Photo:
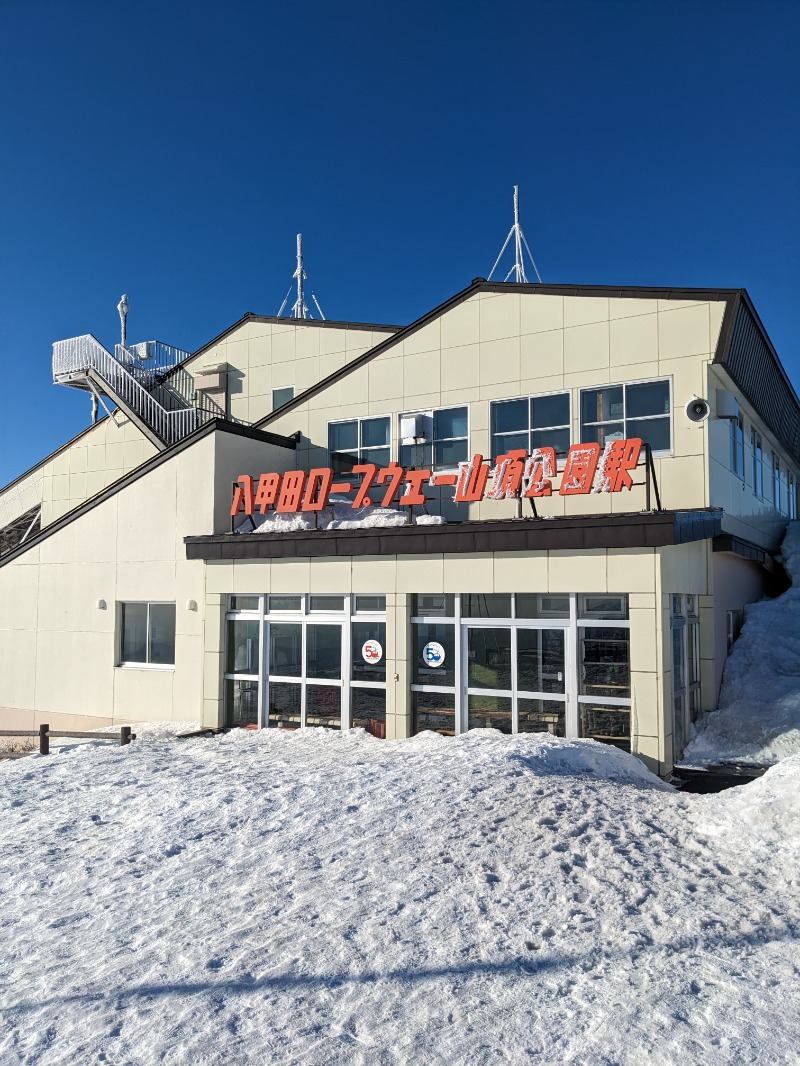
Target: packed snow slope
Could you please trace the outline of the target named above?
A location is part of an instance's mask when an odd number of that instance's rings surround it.
[[[718,709],[702,717],[696,725],[694,738],[684,752],[682,764],[707,765],[718,763],[739,763],[757,766],[769,766],[788,756],[800,754],[800,522],[791,522],[781,548],[781,561],[792,583],[790,590],[771,600],[766,599],[747,606],[744,626],[726,661]]]
[[[797,1063],[800,1046],[800,758],[788,759],[757,782],[712,798],[681,794],[650,775],[636,759],[593,742],[477,731],[452,740],[427,733],[403,743],[311,730],[304,734],[267,731],[185,741],[147,736],[127,748],[86,744],[0,764],[0,1060],[1,1064],[303,1064],[594,1064]]]

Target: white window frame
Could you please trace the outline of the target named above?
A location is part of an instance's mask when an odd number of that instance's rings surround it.
[[[787,494],[788,518],[791,520],[797,520],[797,479],[794,471],[787,468]]]
[[[175,665],[177,634],[177,606],[176,601],[168,600],[163,601],[157,600],[123,600],[117,602],[116,616],[117,626],[117,644],[116,667],[124,669],[135,669],[161,671],[175,671]],[[123,659],[123,608],[128,605],[145,605],[147,609],[147,624],[145,645],[147,654],[149,654],[150,640],[150,607],[168,605],[176,607],[176,627],[175,640],[173,646],[173,662],[163,664]]]
[[[730,464],[731,472],[741,481],[746,482],[745,463],[745,436],[743,416],[740,411],[736,418],[730,419]]]
[[[333,452],[330,446],[330,426],[356,422],[358,426],[358,464],[371,461],[368,456],[362,457],[363,450],[362,439],[362,424],[367,421],[382,419],[388,419],[388,440],[387,445],[369,446],[367,451],[376,450],[380,448],[387,448],[389,452],[389,463],[393,458],[392,435],[392,414],[376,414],[331,420],[327,423],[328,431],[327,448],[328,466],[333,469]],[[335,474],[335,477],[346,477],[347,473]]]
[[[751,452],[753,480],[753,493],[759,500],[766,500],[764,489],[764,463],[763,440],[762,436],[754,426],[751,426]]]
[[[587,426],[597,427],[622,421],[624,437],[628,438],[628,421],[646,421],[669,418],[670,442],[670,449],[653,449],[652,453],[653,457],[671,457],[674,453],[674,394],[672,374],[660,376],[588,386],[579,390],[578,403],[578,426],[580,443],[586,443],[583,439],[582,397],[585,392],[596,391],[617,388],[623,388],[623,414],[621,418],[610,418],[601,422],[588,422]],[[656,415],[629,417],[627,413],[627,388],[632,386],[655,383],[667,382],[669,389],[669,398],[670,408],[669,412]]]
[[[547,432],[553,430],[567,429],[569,434],[568,448],[573,442],[573,390],[565,388],[532,394],[524,394],[489,400],[489,425],[490,447],[492,454],[492,460],[496,459],[497,453],[494,444],[495,433],[492,428],[493,409],[495,405],[527,399],[528,403],[527,431],[527,453],[531,454],[531,436],[533,432]],[[567,395],[569,404],[569,419],[567,424],[533,429],[530,424],[531,420],[531,405],[533,400],[562,395]],[[557,456],[558,468],[562,468],[565,462],[564,458]]]
[[[434,461],[435,453],[435,443],[440,442],[466,440],[466,455],[464,461],[468,461],[470,457],[471,423],[471,403],[457,403],[425,409],[406,410],[399,413],[397,417],[397,454],[399,463],[402,447],[414,447],[414,445],[403,445],[403,439],[400,434],[401,419],[408,417],[414,417],[420,415],[429,416],[431,420],[432,432],[436,413],[442,411],[466,409],[467,415],[467,431],[465,436],[445,438],[436,438],[432,436],[430,441],[424,443],[431,446],[431,469],[437,473],[454,472],[458,471],[458,465],[448,466],[437,466]]]
[[[776,452],[772,449],[772,492],[774,507],[780,513],[782,509],[781,506],[782,495],[781,486],[781,468],[780,459]]]
[[[340,731],[345,732],[352,728],[352,689],[367,689],[388,691],[388,662],[386,681],[352,680],[352,624],[374,621],[387,624],[387,609],[376,611],[356,611],[356,594],[302,593],[274,593],[273,595],[300,596],[300,608],[283,611],[269,611],[269,594],[260,594],[258,610],[226,610],[226,641],[227,637],[227,622],[231,620],[259,621],[259,670],[258,674],[223,673],[223,681],[234,680],[258,682],[257,728],[277,728],[268,724],[269,682],[297,684],[301,686],[301,707],[299,729],[306,729],[306,713],[304,696],[307,685],[341,688]],[[340,679],[308,678],[306,656],[307,626],[319,624],[338,624],[341,628],[341,650]],[[270,675],[268,626],[272,617],[279,623],[301,624],[301,671],[300,676]],[[311,598],[326,595],[344,599],[342,609],[329,611],[311,610]],[[384,646],[384,662],[386,662],[386,650]],[[227,721],[227,706],[224,710]]]

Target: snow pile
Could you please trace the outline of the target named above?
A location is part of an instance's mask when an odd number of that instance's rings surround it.
[[[800,521],[789,524],[781,550],[781,560],[792,582],[792,587],[777,598],[747,605],[743,629],[726,662],[718,709],[702,717],[695,726],[695,736],[684,752],[682,762],[687,765],[706,765],[726,762],[766,767],[800,752]]]
[[[129,747],[82,745],[59,755],[0,763],[0,1017],[0,1063],[48,1065],[82,1063],[289,1063],[307,1065],[396,1063],[670,1063],[795,1062],[800,1041],[798,835],[788,815],[780,848],[775,842],[793,782],[788,763],[756,783],[715,798],[684,795],[656,780],[634,758],[591,742],[477,731],[451,740],[429,733],[401,743],[311,729],[305,733],[241,731],[212,739],[177,741],[146,736]]]
[[[353,508],[351,502],[345,497],[332,496],[330,504],[317,512],[299,512],[295,514],[280,514],[275,511],[253,516],[254,528],[246,521],[236,529],[236,533],[244,534],[253,532],[266,533],[280,533],[306,530],[382,528],[410,525],[407,511],[376,506]],[[413,523],[419,525],[435,525],[444,524],[445,520],[441,515],[423,515],[413,517]]]
[[[776,844],[791,843],[800,843],[800,755],[795,755],[770,768],[763,776],[746,787],[740,787],[726,791],[708,803],[719,812],[744,821],[754,827],[764,839],[772,838]]]

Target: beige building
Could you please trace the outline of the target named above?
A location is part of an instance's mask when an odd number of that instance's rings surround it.
[[[665,290],[486,283],[481,279],[407,328],[247,316],[191,356],[152,342],[108,352],[90,336],[54,345],[55,380],[92,391],[111,413],[0,492],[0,718],[7,729],[47,722],[54,728],[169,719],[222,726],[365,728],[378,737],[401,738],[425,728],[453,735],[477,727],[588,737],[629,749],[662,775],[678,760],[697,712],[715,705],[727,650],[737,634],[743,608],[780,580],[773,558],[788,519],[796,517],[800,448],[800,403],[744,290]],[[374,506],[352,507],[368,491]]]

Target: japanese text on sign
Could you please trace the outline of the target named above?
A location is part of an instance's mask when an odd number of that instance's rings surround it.
[[[371,463],[355,464],[352,469],[353,480],[334,481],[334,471],[329,468],[314,468],[307,473],[296,469],[283,474],[239,475],[233,496],[230,515],[265,513],[272,507],[279,513],[314,512],[326,507],[332,494],[355,494],[351,504],[354,509],[379,505],[383,507],[421,505],[425,503],[424,486],[453,486],[455,503],[469,503],[483,500],[534,499],[554,495],[553,479],[558,475],[554,448],[542,447],[530,452],[515,449],[497,457],[493,466],[476,453],[470,461],[460,463],[458,473],[435,473],[429,469],[407,469],[394,462],[383,468]],[[632,474],[638,463],[643,444],[639,437],[609,441],[602,450],[598,443],[575,444],[569,447],[557,494],[562,496],[620,491],[633,488]]]

